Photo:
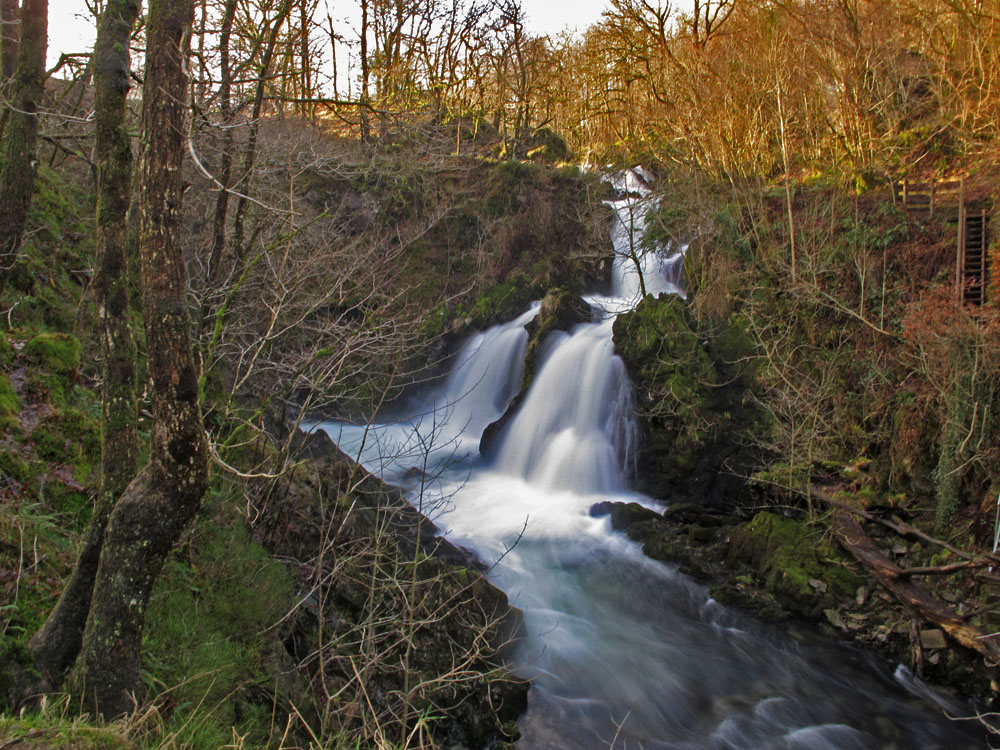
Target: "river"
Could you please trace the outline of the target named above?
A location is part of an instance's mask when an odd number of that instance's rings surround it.
[[[944,705],[901,667],[894,671],[863,652],[810,634],[766,625],[713,601],[705,587],[666,565],[645,558],[638,546],[610,528],[608,517],[593,518],[588,511],[597,501],[625,501],[660,508],[654,500],[629,490],[626,469],[635,442],[630,383],[610,337],[613,315],[635,303],[639,278],[630,248],[643,215],[640,202],[627,198],[614,204],[619,216],[612,237],[617,253],[611,295],[589,297],[595,320],[547,339],[534,381],[516,417],[500,433],[493,458],[479,456],[479,439],[485,427],[502,415],[519,388],[527,336],[524,326],[538,313],[537,304],[516,319],[472,337],[456,357],[452,372],[443,385],[416,401],[410,410],[366,427],[330,422],[320,424],[342,448],[388,482],[408,489],[412,503],[433,519],[453,543],[473,549],[490,568],[489,577],[524,612],[526,636],[511,654],[517,671],[532,680],[528,710],[520,722],[524,750],[626,748],[653,750],[839,750],[983,748],[982,735],[944,717]],[[682,293],[677,281],[681,254],[649,254],[640,259],[648,293]]]

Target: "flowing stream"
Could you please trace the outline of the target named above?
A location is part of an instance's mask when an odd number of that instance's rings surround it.
[[[666,565],[645,558],[637,545],[611,529],[607,518],[590,517],[591,505],[606,500],[633,501],[657,508],[653,500],[628,490],[625,470],[635,439],[630,386],[622,362],[614,353],[610,329],[614,313],[632,306],[638,293],[637,259],[642,267],[648,293],[677,292],[680,254],[630,253],[644,210],[641,201],[626,198],[614,205],[620,217],[612,237],[618,255],[611,297],[589,297],[595,320],[547,339],[533,384],[515,418],[501,431],[493,460],[480,457],[478,447],[483,428],[501,416],[519,388],[527,336],[524,327],[538,312],[536,305],[515,320],[473,337],[463,348],[447,381],[414,409],[416,416],[389,420],[367,428],[330,422],[320,424],[346,453],[389,482],[411,490],[411,501],[437,523],[454,543],[474,549],[491,568],[490,577],[525,614],[526,636],[512,655],[518,671],[533,682],[518,748],[534,749],[764,750],[982,749],[982,737],[943,717],[943,706],[901,668],[894,674],[861,652],[813,636],[764,625],[714,602],[705,588]]]

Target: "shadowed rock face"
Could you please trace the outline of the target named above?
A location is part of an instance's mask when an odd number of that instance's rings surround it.
[[[740,363],[746,359],[738,354],[742,346],[741,332],[733,323],[718,331],[705,331],[693,317],[686,302],[681,297],[664,295],[644,298],[633,310],[619,315],[614,324],[615,351],[624,362],[635,389],[637,410],[643,435],[636,470],[638,488],[660,499],[730,504],[740,496],[742,481],[736,468],[746,460],[740,452],[743,437],[753,427],[754,413],[745,404],[751,373]]]
[[[508,674],[499,650],[518,637],[522,623],[521,612],[509,604],[506,595],[481,576],[482,563],[472,553],[436,536],[438,528],[409,504],[399,492],[348,459],[322,431],[293,437],[293,449],[304,459],[282,481],[255,525],[254,534],[270,552],[283,558],[307,581],[318,575],[323,582],[297,614],[285,647],[299,664],[298,671],[318,689],[320,680],[349,683],[355,650],[365,647],[356,633],[368,632],[370,637],[387,639],[383,654],[369,661],[365,674],[366,689],[381,693],[386,710],[401,715],[404,693],[410,692],[409,710],[414,721],[422,710],[434,714],[433,733],[443,744],[479,748],[516,737],[514,721],[525,708],[528,684]],[[412,649],[405,648],[407,626],[412,628]],[[316,652],[322,651],[325,672],[317,668]],[[461,665],[462,678],[448,678]]]
[[[493,455],[497,438],[504,428],[518,411],[533,380],[544,341],[553,331],[568,331],[577,324],[590,321],[593,313],[589,305],[577,295],[563,287],[557,287],[548,291],[542,301],[538,316],[525,326],[530,336],[524,358],[524,368],[520,391],[500,418],[485,428],[480,443],[480,452],[485,456]]]

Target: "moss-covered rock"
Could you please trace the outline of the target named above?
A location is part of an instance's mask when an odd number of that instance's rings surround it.
[[[468,317],[472,327],[480,330],[512,318],[525,309],[535,296],[535,291],[532,286],[523,280],[509,280],[488,287],[480,295],[464,312],[464,316]]]
[[[406,714],[411,722],[424,717],[436,737],[449,746],[482,747],[511,737],[507,727],[525,707],[527,685],[506,672],[498,650],[520,634],[521,618],[504,595],[473,568],[479,561],[436,536],[436,527],[402,499],[402,494],[348,461],[323,434],[301,441],[302,456],[311,456],[282,478],[282,485],[256,523],[255,534],[269,551],[300,567],[306,580],[322,580],[322,590],[308,598],[296,615],[288,643],[295,657],[302,659],[302,670],[316,684],[315,693],[350,685],[355,678],[351,665],[364,662],[368,684],[377,686],[397,716]],[[367,650],[372,640],[383,644],[377,654]],[[325,533],[335,527],[335,539]],[[461,678],[454,678],[460,664]]]
[[[729,557],[731,562],[748,564],[765,588],[784,607],[794,612],[815,617],[828,608],[835,608],[844,598],[850,598],[866,580],[848,568],[849,560],[844,553],[824,536],[822,528],[767,512],[760,512],[748,523],[736,528],[732,533]]]
[[[524,372],[522,378],[522,392],[526,391],[534,377],[541,348],[549,334],[557,330],[568,331],[578,324],[589,321],[592,316],[592,309],[579,295],[564,287],[556,287],[548,291],[542,300],[538,316],[527,327],[530,338],[525,352],[524,363]]]
[[[529,337],[523,362],[524,367],[520,391],[511,401],[503,415],[497,420],[486,427],[480,441],[480,452],[484,455],[490,455],[495,445],[495,441],[506,424],[515,416],[524,400],[536,373],[538,358],[545,341],[552,332],[559,330],[567,331],[579,323],[589,321],[592,316],[591,308],[584,300],[564,287],[557,287],[549,290],[544,296],[538,314],[526,327]]]
[[[25,353],[34,359],[45,368],[57,374],[68,376],[74,376],[80,368],[82,347],[80,341],[70,334],[46,332],[38,334],[28,342],[25,348]]]
[[[736,491],[734,483],[726,480],[716,469],[727,461],[731,462],[739,447],[739,428],[751,418],[743,403],[750,373],[739,363],[747,358],[737,353],[747,346],[735,319],[714,331],[703,330],[694,318],[686,301],[678,296],[660,294],[658,298],[646,297],[630,312],[620,315],[613,324],[616,352],[622,357],[636,390],[638,410],[645,437],[637,463],[640,488],[658,497],[682,496],[716,499]]]

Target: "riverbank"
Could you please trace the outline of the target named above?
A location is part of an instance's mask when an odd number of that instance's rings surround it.
[[[829,525],[830,513],[823,513],[811,524],[800,515],[763,510],[749,518],[746,513],[698,504],[675,502],[661,514],[636,504],[606,503],[592,507],[592,515],[609,515],[612,526],[640,544],[645,554],[709,585],[713,598],[773,623],[804,622],[825,635],[873,650],[890,665],[905,665],[912,673],[954,697],[975,699],[986,707],[994,706],[998,698],[997,668],[985,662],[982,655],[955,643],[940,629],[916,616],[838,545]],[[875,523],[867,527],[873,542],[900,566],[911,568],[926,566],[941,549],[921,539],[905,538]],[[969,620],[970,603],[959,601],[956,595],[945,593],[942,601],[953,608],[958,618]]]

